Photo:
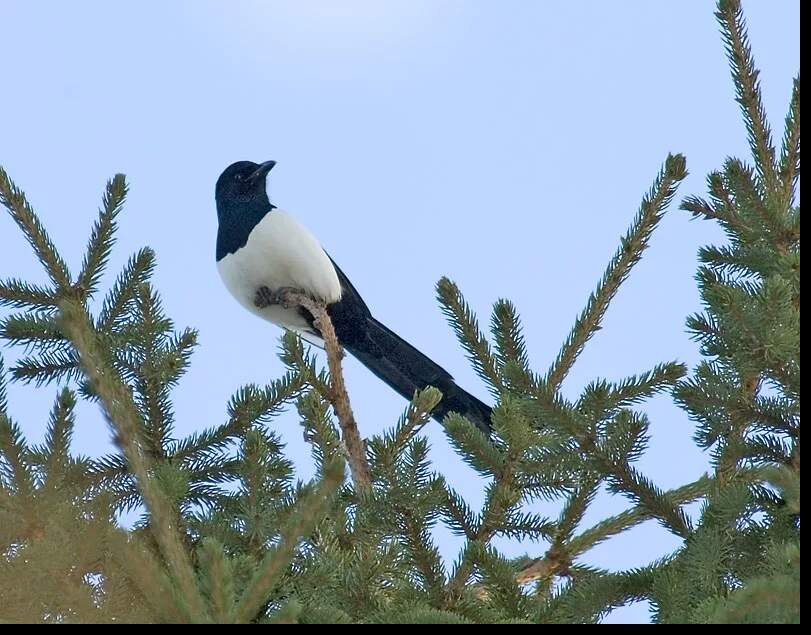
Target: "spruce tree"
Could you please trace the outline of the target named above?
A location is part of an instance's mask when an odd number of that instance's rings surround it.
[[[780,149],[774,148],[739,1],[720,0],[717,12],[752,152],[752,164],[733,159],[708,177],[709,197],[688,196],[681,208],[723,226],[728,242],[702,249],[697,278],[705,310],[687,320],[704,359],[693,371],[668,361],[617,382],[595,377],[576,398],[565,397],[560,388],[642,254],[687,173],[684,156],[668,155],[603,275],[548,369],[532,370],[518,310],[508,299],[495,302],[486,334],[458,286],[444,277],[436,286],[438,301],[465,352],[494,397],[493,434],[489,438],[464,418],[451,413],[442,424],[453,449],[487,482],[483,505],[476,509],[447,483],[440,466],[432,465],[423,429],[443,395],[433,387],[419,391],[392,427],[366,440],[360,439],[343,379],[339,343],[328,336],[326,366],[294,334],[283,335],[278,352],[287,372],[268,385],[239,388],[228,405],[228,421],[181,439],[175,433],[171,391],[179,386],[198,341],[195,330],[175,328],[151,281],[157,259],[148,247],[134,254],[104,294],[101,290],[128,188],[121,174],[109,182],[78,273],[73,273],[25,197],[0,167],[0,198],[48,274],[46,286],[15,278],[0,281],[0,337],[23,352],[9,370],[0,369],[0,620],[12,622],[388,623],[589,623],[632,601],[648,600],[657,623],[799,622],[799,366],[799,76],[796,80]],[[671,394],[695,423],[695,442],[712,453],[712,473],[671,491],[661,489],[637,466],[650,436],[644,402],[657,394]],[[610,573],[587,565],[589,549],[651,518],[682,540],[679,550],[646,567]],[[35,383],[44,394],[59,384],[43,444],[30,445],[13,416],[3,388],[7,380]],[[71,437],[79,398],[97,405],[114,435],[115,452],[88,458],[71,453]],[[301,481],[272,425],[284,409],[296,409],[317,467],[313,481]],[[628,510],[584,528],[586,513],[601,487],[628,500]],[[443,559],[434,534],[444,524],[465,541],[456,561]],[[533,556],[507,559],[493,544],[501,536],[526,544]],[[561,512],[548,518],[527,511],[529,502],[553,502]],[[328,334],[330,323],[323,306],[301,297],[289,298],[307,304]],[[125,509],[143,512],[133,529],[123,529],[116,518]],[[686,513],[687,504],[703,501],[697,518]]]

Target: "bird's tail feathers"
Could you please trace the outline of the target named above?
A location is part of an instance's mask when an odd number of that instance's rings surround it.
[[[457,385],[451,375],[439,365],[370,315],[366,320],[365,337],[358,339],[347,345],[348,351],[384,382],[406,399],[410,400],[416,391],[431,385],[442,391],[443,398],[431,414],[440,421],[450,412],[456,412],[466,417],[487,435],[491,429],[491,408],[483,402]]]

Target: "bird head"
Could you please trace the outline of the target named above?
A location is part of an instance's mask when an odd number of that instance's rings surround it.
[[[217,181],[215,193],[218,213],[222,214],[227,210],[231,212],[244,208],[254,208],[258,206],[270,206],[266,188],[266,177],[275,165],[276,161],[269,161],[259,164],[248,161],[240,161],[232,164],[224,170]]]

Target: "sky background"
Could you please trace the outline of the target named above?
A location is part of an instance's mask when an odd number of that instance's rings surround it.
[[[0,122],[0,162],[26,194],[75,272],[108,178],[123,171],[131,187],[106,283],[141,245],[151,245],[159,257],[155,283],[178,327],[198,327],[201,339],[190,370],[174,393],[179,437],[225,421],[227,399],[241,384],[267,382],[283,373],[276,354],[280,330],[242,310],[226,292],[216,273],[214,183],[222,170],[235,160],[278,160],[270,181],[271,198],[310,228],[354,283],[378,318],[450,370],[460,384],[486,400],[489,394],[469,366],[434,298],[434,283],[445,274],[457,282],[485,326],[495,300],[509,297],[520,309],[534,369],[545,371],[599,278],[668,152],[684,152],[690,172],[678,195],[703,194],[705,175],[731,155],[748,157],[748,148],[711,2],[598,1],[362,0],[72,2],[1,0],[0,57],[4,62]],[[683,324],[700,306],[694,279],[698,246],[722,239],[713,224],[694,221],[674,205],[563,388],[571,397],[595,377],[618,379],[672,359],[694,366],[700,357]],[[799,58],[799,0],[749,0],[744,5],[769,115],[779,136]],[[652,419],[652,442],[639,467],[662,488],[673,488],[701,476],[709,460],[691,441],[693,425],[664,395],[643,407]],[[671,535],[651,521],[588,552],[584,562],[614,570],[647,564],[679,546]],[[368,436],[392,426],[406,404],[353,359],[346,362],[347,381],[361,431]],[[0,213],[0,276],[45,282],[45,276],[9,216]],[[56,389],[10,386],[11,411],[32,442],[41,440]],[[426,427],[438,468],[477,507],[484,483],[455,457],[437,423]],[[109,434],[94,406],[80,407],[74,451],[95,456],[111,450]],[[312,461],[293,412],[273,421],[303,479],[312,475]],[[585,525],[629,507],[624,498],[601,496]],[[648,621],[648,606],[643,603],[616,611],[608,621]],[[544,545],[498,542],[507,554],[541,555]],[[437,532],[443,554],[454,559],[461,542],[444,529]],[[9,366],[20,351],[2,350]]]

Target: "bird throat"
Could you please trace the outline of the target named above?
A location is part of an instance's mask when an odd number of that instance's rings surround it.
[[[227,255],[235,252],[246,245],[251,232],[262,219],[276,207],[266,201],[257,201],[240,204],[238,210],[226,205],[224,209],[218,211],[218,218],[219,224],[218,229],[216,251],[216,260],[219,261]]]

